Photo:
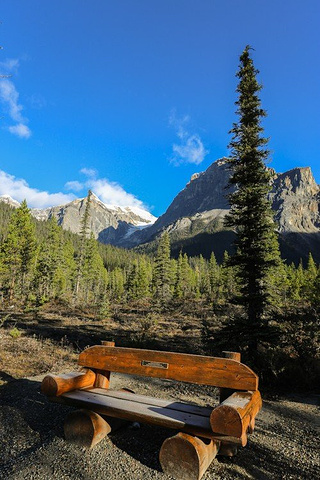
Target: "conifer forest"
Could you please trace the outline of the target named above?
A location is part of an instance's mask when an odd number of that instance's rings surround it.
[[[212,353],[227,346],[246,350],[249,338],[255,337],[260,344],[261,353],[270,357],[271,362],[263,362],[259,369],[269,368],[264,374],[276,381],[281,377],[284,357],[297,365],[288,365],[297,374],[296,367],[307,368],[311,376],[300,381],[314,381],[317,369],[314,358],[317,354],[319,328],[320,270],[310,254],[306,268],[301,263],[297,266],[280,261],[269,274],[268,280],[271,294],[270,303],[264,318],[263,327],[245,330],[235,318],[245,318],[244,308],[237,299],[241,297],[241,285],[237,271],[226,252],[222,263],[218,264],[213,253],[209,260],[200,257],[189,257],[181,251],[177,259],[170,256],[170,239],[167,233],[163,234],[154,255],[147,255],[98,243],[88,231],[88,218],[90,214],[90,193],[87,199],[87,208],[82,220],[80,236],[61,229],[54,217],[46,222],[35,220],[31,215],[26,202],[16,209],[0,203],[1,245],[0,268],[1,302],[3,312],[13,308],[32,315],[37,318],[48,305],[54,304],[57,312],[79,310],[103,326],[108,336],[108,319],[121,317],[121,311],[135,311],[140,323],[139,340],[147,346],[152,343],[156,324],[161,315],[170,318],[183,308],[186,312],[186,324],[191,311],[197,320],[201,335],[201,351]],[[189,328],[185,333],[189,339],[193,337],[193,330]]]
[[[0,202],[0,298],[3,315],[0,326],[4,324],[14,310],[21,313],[20,329],[24,327],[22,315],[30,315],[37,323],[51,306],[54,312],[68,316],[77,312],[78,316],[91,319],[100,330],[98,337],[112,335],[122,336],[123,342],[127,346],[133,343],[165,349],[169,345],[171,349],[217,354],[223,350],[241,351],[243,357],[261,376],[264,385],[271,385],[312,388],[319,383],[320,355],[320,269],[310,253],[307,263],[288,263],[280,257],[277,227],[267,194],[270,189],[270,171],[266,168],[269,152],[261,121],[267,114],[261,107],[259,93],[262,87],[256,79],[257,72],[250,55],[251,47],[247,46],[240,57],[236,107],[237,120],[231,130],[229,166],[231,173],[229,184],[236,186],[228,196],[230,209],[225,219],[225,226],[235,233],[234,252],[229,256],[226,250],[222,262],[218,263],[213,252],[210,258],[199,256],[189,256],[181,250],[174,258],[171,250],[169,233],[165,228],[155,241],[155,249],[151,251],[142,244],[130,250],[99,243],[90,230],[91,189],[88,193],[78,235],[62,229],[54,215],[46,221],[38,221],[32,216],[25,200],[16,208]],[[136,324],[133,329],[127,325],[128,316],[134,317]],[[72,338],[81,328],[68,332]]]

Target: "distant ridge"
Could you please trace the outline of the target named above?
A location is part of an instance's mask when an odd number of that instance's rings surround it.
[[[117,245],[123,237],[129,237],[134,231],[142,229],[153,223],[157,219],[151,213],[139,207],[108,205],[103,202],[93,193],[91,197],[90,212],[90,229],[96,238],[103,243]],[[80,233],[81,221],[85,208],[86,201],[86,197],[74,200],[64,205],[49,207],[44,209],[32,208],[30,213],[38,220],[45,221],[52,217],[56,218],[58,222],[64,229],[69,230],[74,233]],[[8,204],[13,207],[17,207],[21,204],[7,195],[1,195],[0,201]]]
[[[227,166],[225,157],[214,162],[203,172],[194,174],[183,190],[176,196],[164,214],[157,218],[145,210],[137,207],[126,207],[104,204],[94,193],[92,196],[90,222],[90,228],[96,238],[103,243],[129,248],[136,247],[150,252],[156,248],[157,240],[165,230],[170,234],[173,254],[177,255],[181,249],[191,255],[202,254],[208,258],[213,250],[220,261],[224,251],[230,249],[234,233],[224,227],[224,218],[230,209],[226,195],[228,191],[227,185],[230,173]],[[313,255],[315,260],[320,263],[320,187],[316,182],[309,167],[297,167],[283,173],[272,172],[272,180],[269,196],[278,226],[282,256],[289,262],[299,262],[301,257],[305,262],[310,251]],[[43,209],[31,209],[32,214],[38,219],[45,220],[54,216],[62,227],[75,233],[79,233],[81,220],[85,206],[85,199],[81,198],[60,206]],[[8,195],[3,195],[0,200],[15,207],[20,204]]]
[[[177,195],[164,214],[159,217],[155,223],[140,232],[135,232],[126,242],[122,241],[122,246],[131,247],[143,244],[143,248],[148,251],[154,248],[153,243],[165,230],[169,232],[174,255],[177,255],[181,249],[191,255],[197,255],[202,254],[208,258],[213,250],[220,261],[224,251],[232,249],[231,244],[235,234],[224,227],[224,218],[230,209],[226,196],[229,190],[227,186],[230,173],[226,163],[226,159],[222,158],[211,164],[204,172],[192,175],[191,179],[183,190]],[[297,167],[283,173],[278,174],[272,170],[272,182],[269,195],[280,235],[280,244],[283,258],[290,262],[298,263],[301,257],[305,262],[310,251],[320,264],[320,187],[316,182],[309,167]]]

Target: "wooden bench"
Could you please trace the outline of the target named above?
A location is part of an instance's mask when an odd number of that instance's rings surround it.
[[[49,375],[42,380],[41,391],[53,401],[75,406],[81,409],[72,413],[67,417],[64,428],[66,439],[91,448],[119,425],[118,419],[151,424],[178,430],[178,434],[165,440],[160,451],[160,462],[164,471],[176,479],[191,480],[199,480],[217,454],[234,455],[238,446],[245,446],[247,442],[247,433],[253,432],[255,419],[262,405],[261,397],[258,388],[258,377],[250,368],[240,362],[240,353],[224,352],[226,358],[213,357],[119,347],[115,347],[113,342],[102,342],[102,346],[94,346],[86,349],[79,356],[78,364],[84,367],[83,371],[59,376]],[[116,372],[156,378],[168,379],[220,388],[220,405],[206,407],[170,400],[166,400],[140,395],[126,389],[115,391],[109,389],[110,372]]]

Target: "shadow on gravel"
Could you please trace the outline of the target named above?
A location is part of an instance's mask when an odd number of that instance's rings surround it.
[[[0,438],[7,439],[1,449],[0,469],[5,468],[7,473],[13,469],[12,465],[21,458],[33,453],[40,448],[53,442],[57,437],[64,440],[63,426],[66,415],[75,408],[49,402],[40,392],[40,381],[24,379],[16,379],[0,371],[0,377],[9,382],[0,387]],[[169,430],[142,425],[138,429],[126,426],[108,437],[115,446],[152,470],[161,472],[161,467],[159,461],[159,454],[161,446],[165,439],[175,433]],[[74,449],[77,453],[81,454],[81,450]]]
[[[241,454],[236,456],[234,462],[238,466],[243,468],[250,477],[259,480],[265,480],[285,478],[290,479],[309,480],[312,478],[318,478],[316,472],[316,467],[312,469],[307,468],[299,462],[295,454],[289,456],[285,454],[279,449],[278,451],[267,447],[265,445],[253,444],[252,443],[241,452]],[[286,476],[279,476],[279,472],[284,472],[285,470]]]
[[[40,381],[21,379],[16,380],[11,377],[5,385],[0,386],[0,403],[2,412],[7,407],[11,412],[14,411],[28,426],[31,430],[40,434],[41,438],[46,439],[57,435],[63,438],[63,423],[62,419],[66,413],[70,411],[71,408],[51,403],[40,393]],[[10,419],[5,423],[9,424]]]
[[[294,405],[291,406],[287,404],[283,406],[281,403],[273,404],[268,402],[268,410],[272,412],[276,415],[281,415],[281,416],[294,421],[303,422],[307,426],[313,426],[320,428],[320,405],[309,400],[308,404],[311,405],[319,406],[317,413],[303,411],[300,407],[298,411]],[[288,428],[284,427],[282,434],[286,434],[290,440],[292,434]],[[302,404],[301,400],[298,401]],[[267,402],[264,403],[267,404]]]
[[[125,427],[114,434],[110,434],[110,439],[115,446],[137,460],[140,463],[150,468],[159,472],[163,472],[159,460],[159,455],[161,447],[166,438],[171,437],[177,433],[167,429],[140,424],[142,425],[137,429],[130,427]]]

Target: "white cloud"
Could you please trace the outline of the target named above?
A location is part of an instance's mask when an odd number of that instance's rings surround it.
[[[85,186],[84,184],[79,182],[80,181],[69,181],[65,184],[65,188],[68,190],[75,191],[77,192],[80,191],[85,188]]]
[[[8,127],[8,130],[21,138],[29,138],[31,135],[31,131],[27,125],[28,121],[22,114],[23,106],[19,102],[19,94],[12,80],[3,77],[0,81],[0,100],[4,105],[10,117],[16,124]],[[0,68],[4,73],[9,74],[17,70],[20,62],[16,59],[9,59],[0,63]]]
[[[8,112],[13,121],[19,122],[23,121],[23,118],[21,112],[23,108],[18,102],[19,94],[16,89],[12,81],[7,79],[5,79],[0,81],[0,95],[2,102],[6,104],[8,109]]]
[[[86,182],[70,181],[65,184],[66,188],[73,191],[79,191],[83,189],[90,189],[105,203],[109,205],[136,207],[146,209],[147,207],[134,195],[125,191],[121,185],[116,182],[112,182],[105,178],[98,178],[98,173],[95,169],[84,168],[79,171],[87,177]]]
[[[119,184],[115,182],[111,182],[104,178],[99,179],[90,179],[86,182],[86,186],[92,190],[104,203],[109,204],[120,206],[128,206],[133,207],[146,208],[143,203],[143,202],[133,195],[125,191]]]
[[[205,148],[200,136],[196,133],[191,134],[186,128],[186,126],[190,120],[190,116],[186,115],[177,118],[175,111],[172,111],[169,118],[169,125],[175,129],[177,135],[180,140],[180,144],[174,143],[172,147],[173,153],[169,160],[176,166],[183,164],[195,164],[197,165],[201,163],[209,152]]]
[[[31,131],[28,126],[21,123],[18,124],[13,126],[7,127],[11,134],[12,133],[20,137],[21,138],[29,138],[31,135]]]
[[[3,62],[0,62],[0,67],[1,73],[3,73],[6,75],[14,73],[16,73],[20,64],[19,59],[7,59]]]
[[[14,199],[20,202],[26,198],[29,207],[36,208],[44,208],[64,204],[71,201],[76,197],[72,194],[56,193],[48,193],[47,191],[43,191],[30,187],[24,179],[19,179],[1,170],[0,171],[0,195],[9,195]]]
[[[9,195],[14,199],[20,202],[26,198],[29,207],[34,208],[43,208],[65,204],[77,198],[73,193],[66,194],[61,192],[55,193],[51,193],[30,187],[26,180],[18,178],[5,172],[0,169],[0,195]],[[136,196],[127,192],[117,182],[111,182],[105,178],[94,178],[90,177],[88,172],[86,182],[70,181],[65,184],[65,188],[77,192],[84,189],[90,189],[105,203],[109,205],[113,205],[125,207],[134,207],[146,210],[149,209]],[[98,174],[95,170],[96,176]]]
[[[98,172],[94,169],[92,168],[83,168],[80,170],[80,174],[81,173],[88,177],[96,177]]]

